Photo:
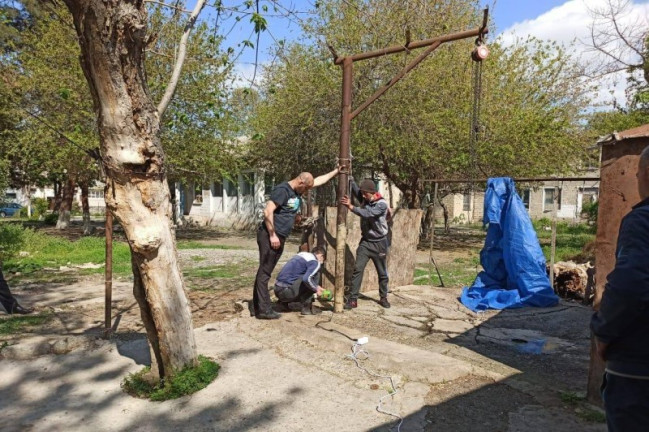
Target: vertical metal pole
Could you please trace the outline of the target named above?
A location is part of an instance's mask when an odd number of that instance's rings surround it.
[[[338,204],[337,215],[336,246],[335,283],[334,312],[343,312],[345,273],[345,261],[347,230],[346,221],[348,208],[340,203],[341,198],[348,193],[348,174],[351,168],[350,151],[351,112],[352,96],[352,84],[353,62],[351,58],[345,57],[343,61],[343,79],[342,102],[341,128],[339,162],[343,169],[339,175],[338,182],[337,200]]]
[[[314,247],[313,240],[314,225],[312,225],[308,228],[306,237],[307,247],[309,251]],[[313,198],[311,189],[307,194],[307,214],[308,218],[313,218],[313,207],[312,198]]]
[[[105,234],[106,239],[105,272],[105,332],[107,336],[110,334],[112,325],[111,321],[112,287],[112,260],[113,238],[113,216],[111,211],[106,207]]]
[[[553,203],[552,220],[551,227],[552,231],[551,240],[550,263],[550,281],[552,289],[554,290],[554,281],[555,277],[554,270],[555,255],[556,243],[556,229],[557,231],[556,223],[557,211],[558,191],[559,189],[555,187],[553,197]]]
[[[432,280],[433,256],[434,232],[435,228],[435,224],[436,206],[438,191],[438,184],[436,181],[434,184],[434,190],[432,212],[432,218],[430,230],[430,239],[429,262],[429,280],[431,287],[433,284]]]

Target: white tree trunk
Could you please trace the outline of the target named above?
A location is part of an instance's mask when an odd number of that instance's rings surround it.
[[[71,178],[68,178],[63,186],[62,191],[62,198],[61,203],[59,209],[59,214],[56,226],[56,229],[66,229],[70,226],[72,204],[74,197],[74,191],[75,185]]]
[[[162,148],[159,139],[159,122],[158,113],[149,96],[143,68],[145,51],[147,18],[144,3],[136,0],[121,1],[109,0],[64,0],[72,13],[82,52],[81,61],[93,98],[98,117],[102,159],[106,176],[106,204],[123,228],[131,249],[134,278],[134,293],[139,305],[153,354],[152,374],[158,373],[160,377],[169,376],[184,366],[197,364],[197,354],[191,319],[191,312],[177,258],[171,223],[171,209]]]

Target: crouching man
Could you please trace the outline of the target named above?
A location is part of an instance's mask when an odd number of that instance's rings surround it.
[[[288,303],[299,303],[301,308],[301,315],[313,315],[317,312],[312,309],[313,295],[315,292],[319,297],[322,293],[323,289],[319,284],[319,274],[322,264],[325,260],[325,251],[323,247],[314,247],[311,252],[301,252],[289,260],[284,266],[277,277],[274,288],[274,292],[279,301],[280,307],[285,311],[291,310]]]

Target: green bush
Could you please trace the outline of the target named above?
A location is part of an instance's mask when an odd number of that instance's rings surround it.
[[[58,212],[54,212],[44,216],[43,220],[46,225],[56,225],[59,216]]]
[[[20,225],[5,223],[0,224],[0,262],[1,262],[12,257],[19,252],[25,241],[25,231]]]
[[[588,202],[583,204],[581,214],[586,217],[588,223],[597,223],[598,209],[599,200],[594,202]]]
[[[49,203],[47,199],[41,198],[34,198],[32,201],[33,216],[37,218],[41,217],[42,216],[44,217],[47,212],[49,208]]]

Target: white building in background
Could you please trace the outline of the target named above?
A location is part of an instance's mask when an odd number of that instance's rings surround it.
[[[267,187],[264,181],[264,172],[260,170],[248,170],[239,174],[233,179],[227,179],[202,184],[184,185],[180,183],[175,184],[175,196],[180,198],[176,200],[177,214],[183,215],[186,220],[203,225],[219,226],[229,228],[249,228],[259,223],[266,198],[266,192],[270,193],[270,188],[266,191]]]
[[[38,198],[45,199],[54,199],[54,190],[48,187],[42,188],[31,187],[31,188],[24,187],[19,189],[13,188],[9,188],[5,190],[4,197],[3,199],[8,202],[14,202],[26,207],[30,204],[30,199]]]

